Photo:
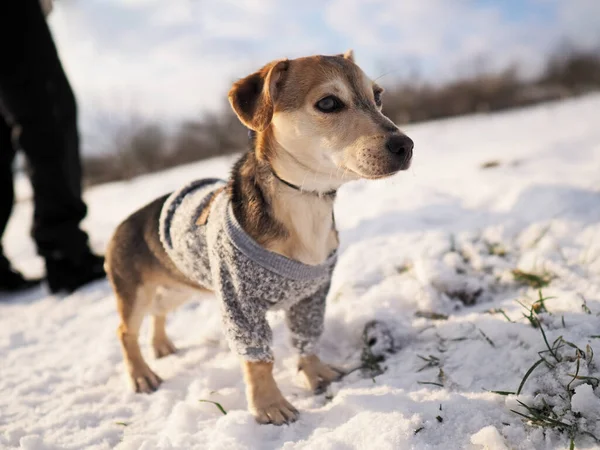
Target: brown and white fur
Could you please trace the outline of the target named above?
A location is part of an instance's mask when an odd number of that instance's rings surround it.
[[[323,263],[339,243],[333,219],[334,195],[324,195],[351,180],[383,178],[409,168],[413,144],[381,111],[381,88],[371,81],[355,63],[351,52],[335,56],[317,56],[271,62],[260,70],[235,83],[229,93],[230,103],[242,123],[255,132],[254,146],[234,167],[227,188],[235,216],[248,235],[266,249],[306,264],[315,265]],[[165,332],[166,314],[187,300],[190,295],[203,288],[182,274],[170,260],[162,246],[158,233],[159,215],[166,196],[156,200],[132,215],[117,228],[107,251],[107,272],[115,292],[121,321],[118,332],[128,373],[136,391],[149,393],[157,389],[162,380],[149,367],[142,356],[138,342],[138,333],[144,317],[149,314],[153,316],[152,344],[156,357],[164,357],[177,351]],[[282,395],[272,375],[273,363],[243,361],[249,408],[259,422],[279,424],[296,420],[298,412]],[[310,389],[315,390],[338,377],[340,373],[321,361],[316,354],[299,358],[299,366]],[[206,220],[208,207],[198,218],[199,223]],[[332,104],[331,96],[338,109],[322,111]],[[300,191],[285,184],[281,179],[300,187]]]

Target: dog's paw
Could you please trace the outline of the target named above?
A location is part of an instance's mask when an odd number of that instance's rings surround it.
[[[308,388],[316,394],[320,394],[324,392],[329,384],[340,379],[344,376],[344,372],[329,365],[322,362],[316,355],[302,356],[299,361],[298,368],[303,374],[305,382]]]
[[[155,357],[158,359],[176,353],[177,349],[168,337],[164,336],[165,337],[159,340],[153,340],[152,345],[154,352]]]
[[[162,382],[163,380],[157,375],[147,366],[144,367],[134,368],[130,371],[130,376],[132,383],[132,385],[136,393],[151,393],[156,391]]]
[[[272,424],[277,425],[288,424],[294,422],[298,419],[299,413],[297,409],[282,396],[280,395],[277,399],[267,403],[251,405],[250,409],[257,422],[263,424]]]

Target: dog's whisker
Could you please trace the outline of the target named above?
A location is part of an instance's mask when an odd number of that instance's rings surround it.
[[[303,179],[300,186],[300,189],[303,190],[305,181],[306,181],[306,178],[309,172],[308,170],[306,171],[305,171]]]
[[[386,72],[385,72],[373,80],[374,81],[376,81],[388,75],[389,75],[400,72],[403,69],[398,68],[397,69],[393,69]]]

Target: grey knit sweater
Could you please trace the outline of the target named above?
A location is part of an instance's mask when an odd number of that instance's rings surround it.
[[[284,308],[293,346],[302,354],[315,353],[317,342],[323,330],[325,303],[336,258],[335,252],[321,265],[307,265],[264,249],[242,229],[235,217],[226,191],[221,191],[213,201],[207,223],[199,226],[195,222],[210,199],[211,193],[225,184],[222,180],[208,179],[193,182],[170,196],[163,206],[159,224],[160,238],[167,253],[179,270],[192,280],[214,291],[221,302],[224,327],[230,347],[243,358],[254,361],[273,361],[273,355],[271,350],[272,332],[266,319],[266,310]]]

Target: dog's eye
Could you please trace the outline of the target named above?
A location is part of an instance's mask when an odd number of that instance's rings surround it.
[[[325,113],[329,113],[337,111],[343,108],[343,104],[340,99],[334,96],[327,96],[317,102],[315,106],[320,111]]]

